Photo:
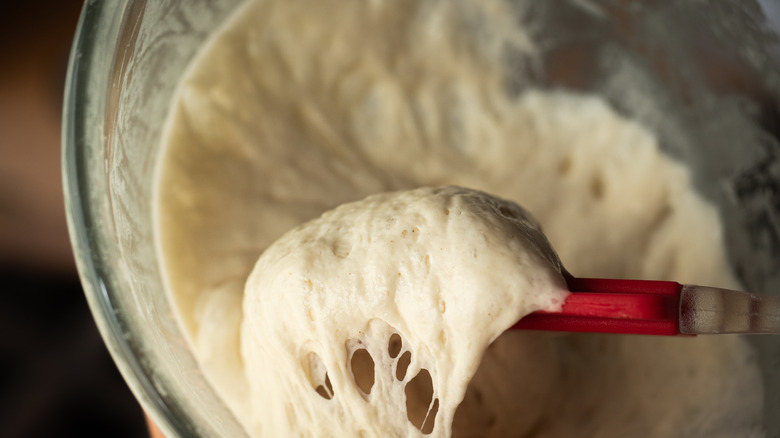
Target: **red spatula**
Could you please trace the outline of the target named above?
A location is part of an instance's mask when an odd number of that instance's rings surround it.
[[[761,333],[780,334],[780,297],[770,296],[702,286],[684,285],[674,282],[661,281],[576,278],[569,277],[567,281],[571,293],[567,298],[560,312],[536,312],[526,316],[514,325],[512,329],[525,329],[576,332],[635,334],[651,335],[683,335],[733,333]]]

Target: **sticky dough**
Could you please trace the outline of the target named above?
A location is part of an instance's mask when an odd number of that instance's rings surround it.
[[[718,213],[693,190],[686,169],[662,153],[652,132],[621,116],[599,97],[527,88],[518,96],[507,91],[507,52],[534,59],[535,47],[517,20],[517,4],[496,0],[318,0],[251,0],[241,7],[205,46],[181,82],[168,119],[158,169],[155,222],[164,281],[181,326],[205,375],[252,436],[375,436],[430,432],[404,406],[405,384],[425,368],[439,404],[432,436],[452,436],[607,437],[761,436],[762,382],[747,343],[737,337],[681,339],[507,332],[483,350],[521,306],[501,311],[501,324],[477,325],[484,313],[470,314],[465,303],[501,302],[508,288],[468,291],[439,271],[437,288],[411,273],[424,268],[427,254],[434,273],[438,242],[452,248],[470,241],[480,264],[510,241],[506,230],[486,228],[481,247],[468,234],[454,236],[394,211],[388,194],[351,205],[360,221],[332,234],[341,238],[329,248],[317,240],[292,245],[289,235],[325,235],[306,225],[269,246],[287,232],[333,208],[374,194],[456,184],[513,201],[532,211],[569,271],[578,276],[658,279],[739,288],[727,264]],[[398,217],[398,224],[376,235],[398,234],[397,246],[417,227],[428,236],[397,260],[390,244],[342,245],[344,239],[375,235],[366,225],[375,217]],[[453,270],[468,273],[473,284],[489,284],[513,277],[516,266],[504,263],[477,272],[463,259],[448,259]],[[351,355],[364,347],[374,363],[374,384],[368,398],[351,375]],[[407,267],[395,285],[419,293],[419,300],[400,299],[390,307],[369,300],[386,293],[392,263]],[[366,271],[351,277],[341,268],[326,269],[326,260],[348,253],[346,260],[376,261],[377,282]],[[392,377],[403,353],[390,357],[391,338],[412,356],[404,382]],[[290,280],[299,279],[293,296],[277,295],[272,307],[257,298]],[[539,264],[526,275],[548,275],[550,284],[559,284],[555,264]],[[277,245],[290,245],[296,258],[272,258]],[[264,350],[289,352],[288,356],[260,359]],[[308,277],[313,292],[325,276],[329,285],[305,296]],[[446,298],[440,308],[437,297],[465,293],[464,301]],[[436,211],[437,195],[419,204]],[[490,215],[472,219],[483,224],[501,219]],[[265,343],[259,325],[276,334]],[[356,287],[363,302],[344,291]],[[274,384],[263,373],[273,367]],[[454,314],[466,322],[453,324]],[[463,384],[477,370],[464,392]]]
[[[531,217],[517,205],[480,192],[454,187],[442,187],[375,195],[339,207],[281,237],[264,252],[247,281],[242,332],[242,350],[247,366],[253,411],[264,413],[257,418],[256,428],[273,437],[288,434],[347,436],[359,430],[365,436],[413,436],[422,431],[448,436],[454,414],[487,346],[522,316],[537,310],[558,311],[567,293],[557,256]],[[394,334],[410,361],[406,370],[399,362],[403,354],[390,355],[388,347]],[[426,428],[421,421],[434,407]],[[427,379],[427,386],[415,384],[413,379]],[[315,392],[318,387],[328,388],[327,396]],[[355,355],[362,350],[364,364]],[[409,392],[420,385],[418,393]]]

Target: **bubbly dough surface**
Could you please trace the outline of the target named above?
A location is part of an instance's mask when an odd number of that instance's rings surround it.
[[[516,80],[518,66],[507,61],[507,52],[534,62],[534,44],[519,25],[517,3],[498,0],[250,0],[206,45],[180,85],[167,125],[157,181],[156,220],[164,278],[179,321],[206,376],[246,428],[254,436],[274,436],[284,418],[296,418],[290,429],[318,436],[360,436],[362,430],[348,425],[369,424],[371,409],[346,378],[348,345],[331,351],[330,340],[361,339],[371,345],[378,386],[388,365],[377,351],[393,328],[402,337],[401,345],[413,345],[411,375],[427,366],[436,391],[460,392],[440,382],[461,372],[432,367],[444,361],[470,368],[480,350],[448,359],[434,355],[446,347],[424,344],[432,336],[426,323],[419,333],[407,324],[428,322],[399,311],[391,326],[361,312],[349,318],[366,319],[364,336],[320,331],[317,342],[297,346],[296,330],[282,333],[273,343],[287,342],[286,351],[299,350],[298,363],[276,369],[326,411],[339,398],[353,396],[347,406],[360,406],[353,423],[342,422],[339,431],[319,430],[314,416],[302,418],[282,404],[283,412],[258,409],[276,398],[253,377],[252,348],[267,348],[249,335],[254,312],[267,312],[263,323],[282,322],[287,315],[261,306],[251,280],[245,297],[247,278],[264,250],[286,232],[334,207],[377,193],[451,184],[477,189],[521,204],[536,216],[567,269],[576,276],[658,279],[738,288],[726,261],[718,213],[694,192],[685,168],[661,153],[655,137],[643,127],[620,116],[600,98],[559,91],[527,89]],[[727,336],[680,339],[622,336],[589,336],[512,332],[499,336],[487,350],[453,418],[453,436],[606,437],[703,437],[760,436],[761,381],[748,346],[740,338]],[[312,386],[326,371],[334,373],[332,399],[327,384]],[[479,281],[496,281],[508,273],[496,268]],[[437,418],[435,434],[446,436],[448,419]],[[398,412],[396,430],[407,430],[411,421]],[[456,402],[441,395],[441,413]],[[474,339],[493,338],[471,326]],[[522,93],[509,93],[509,76]],[[310,305],[314,316],[327,305]],[[433,255],[435,246],[415,249]]]
[[[422,431],[449,437],[453,416],[488,345],[522,316],[537,310],[557,311],[568,294],[557,256],[531,216],[515,204],[475,191],[450,186],[373,195],[363,200],[341,206],[285,234],[264,251],[247,282],[242,331],[242,350],[247,366],[253,412],[257,412],[255,429],[269,436],[327,434],[331,436],[348,436],[358,431],[364,436],[416,436]],[[387,352],[394,334],[401,347],[395,358]],[[430,380],[430,384],[414,393],[417,378]],[[407,351],[410,358],[406,371],[399,361]],[[318,393],[316,388],[328,388],[327,397]],[[427,428],[418,420],[429,417]]]

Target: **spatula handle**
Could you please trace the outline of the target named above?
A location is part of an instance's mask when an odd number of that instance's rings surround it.
[[[780,334],[780,297],[702,286],[685,285],[682,289],[680,300],[680,329],[681,333],[698,334],[725,334],[729,333],[772,334]]]

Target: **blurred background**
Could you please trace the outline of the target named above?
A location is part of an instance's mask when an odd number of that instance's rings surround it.
[[[65,222],[60,165],[60,123],[67,59],[83,1],[77,0],[1,0],[0,5],[0,436],[8,438],[82,436],[148,437],[142,411],[116,369],[98,333],[90,314],[77,276]]]

